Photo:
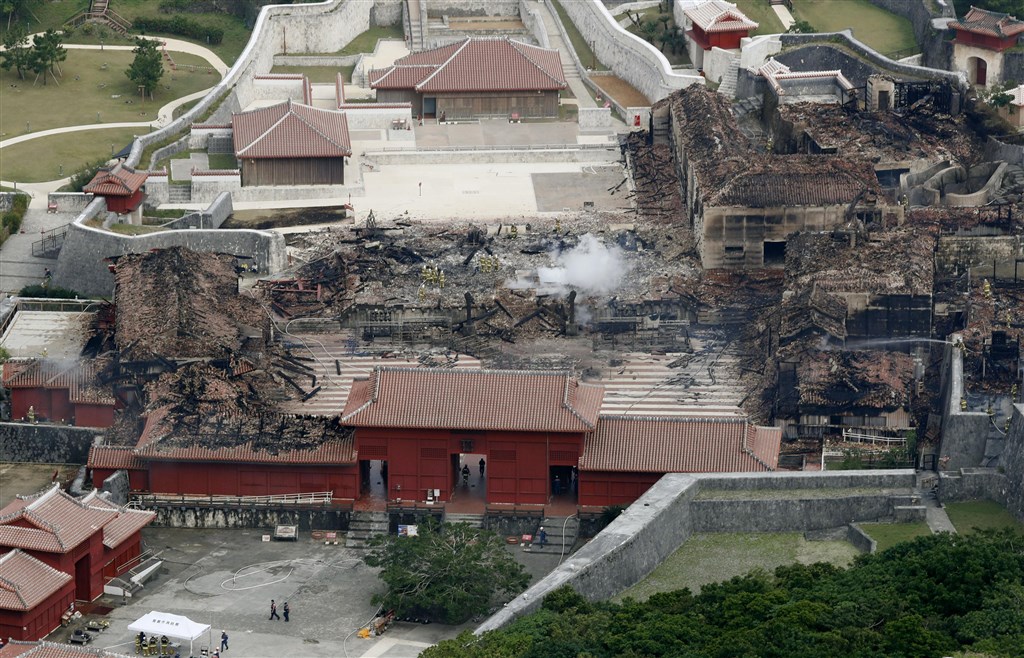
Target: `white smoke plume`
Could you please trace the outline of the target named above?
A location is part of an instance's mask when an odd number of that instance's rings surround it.
[[[606,295],[615,291],[620,285],[631,266],[625,259],[623,252],[617,245],[606,246],[596,237],[589,233],[582,236],[578,244],[570,250],[550,253],[555,265],[551,267],[538,267],[537,275],[538,292],[567,294],[573,288],[583,295]],[[524,281],[510,281],[508,285],[512,287],[526,287]]]

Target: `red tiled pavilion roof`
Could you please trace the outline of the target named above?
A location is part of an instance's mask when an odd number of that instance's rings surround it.
[[[116,446],[94,445],[90,447],[87,464],[90,469],[141,470],[145,468],[145,463],[136,456],[133,446]]]
[[[0,610],[25,611],[30,610],[62,587],[72,579],[70,575],[57,570],[20,550],[15,549],[0,557]]]
[[[69,390],[70,402],[78,404],[92,404],[110,406],[116,405],[116,401],[111,392],[98,386],[97,377],[100,367],[95,361],[82,361],[66,362],[38,359],[4,363],[4,386],[8,388],[65,388]],[[20,364],[12,367],[16,363]]]
[[[330,158],[351,156],[351,146],[346,115],[342,112],[321,109],[288,101],[277,105],[232,115],[234,149],[238,158],[302,158],[323,157]]]
[[[743,418],[650,418],[630,416],[601,416],[596,432],[585,439],[579,469],[586,471],[649,472],[654,473],[687,472],[737,472],[774,470],[777,466],[782,429],[752,426]]]
[[[135,510],[124,508],[110,501],[95,489],[82,499],[83,503],[91,507],[116,511],[116,517],[103,527],[103,544],[107,547],[112,549],[117,547],[136,532],[142,529],[156,518],[155,512],[140,510]]]
[[[1007,14],[985,10],[972,6],[968,12],[962,18],[949,22],[949,28],[961,30],[1003,38],[1011,37],[1024,33],[1024,21],[1020,20],[1013,16]]]
[[[370,378],[354,381],[342,417],[342,422],[357,427],[426,428],[514,431],[587,432],[594,430],[604,393],[604,387],[580,383],[565,372],[376,368]]]
[[[757,28],[759,24],[751,20],[732,4],[718,0],[709,0],[708,2],[685,9],[683,14],[706,33],[715,33],[735,31],[749,31]]]
[[[504,37],[499,39],[467,38],[461,42],[407,56],[396,61],[393,66],[369,72],[370,87],[377,89],[413,89],[422,93],[516,91],[561,90],[567,87],[558,51],[530,45]]]
[[[61,490],[57,485],[30,499],[16,500],[0,511],[0,547],[18,548],[58,553],[67,553],[115,518],[116,513],[111,510],[90,507],[76,500]]]
[[[131,196],[139,190],[148,178],[148,172],[138,172],[119,163],[113,167],[100,169],[89,183],[83,188],[83,192],[106,196]]]

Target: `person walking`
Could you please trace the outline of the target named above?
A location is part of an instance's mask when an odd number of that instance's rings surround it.
[[[228,643],[229,641],[229,637],[226,631],[222,631],[220,647],[221,651],[225,651],[229,649]]]
[[[273,620],[276,619],[280,620],[280,616],[278,615],[276,602],[272,598],[271,603],[271,611],[270,615],[269,620]]]
[[[480,477],[483,478],[485,474],[485,470],[486,464],[484,457],[479,460],[479,467]]]
[[[538,533],[538,540],[537,544],[541,547],[545,546],[547,542],[547,534],[543,526],[540,526]]]
[[[288,602],[285,602],[283,606],[283,610],[284,620],[285,622],[289,622],[290,608]]]

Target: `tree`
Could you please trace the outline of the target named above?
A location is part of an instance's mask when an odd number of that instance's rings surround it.
[[[30,67],[37,75],[43,75],[43,81],[46,86],[46,75],[47,71],[59,86],[54,69],[62,75],[59,63],[66,60],[67,52],[62,43],[62,35],[49,28],[45,33],[34,35],[30,59]]]
[[[28,39],[25,29],[19,24],[15,24],[4,36],[3,43],[4,49],[0,54],[0,68],[6,70],[15,69],[21,79],[25,79],[25,71],[31,68],[31,50],[28,43]]]
[[[386,536],[377,538],[372,542],[373,549],[364,559],[368,565],[381,568],[380,577],[387,587],[387,592],[374,596],[373,602],[393,611],[400,617],[424,618],[450,624],[461,623],[522,591],[529,584],[529,576],[508,551],[502,538],[495,533],[458,523],[442,525],[432,520],[419,526],[419,534],[411,537]]]
[[[797,20],[791,25],[787,31],[789,33],[815,33],[816,29],[808,22],[804,20]]]
[[[658,32],[657,21],[650,20],[642,23],[639,28],[641,33],[645,39],[653,44],[655,38]]]
[[[152,93],[157,87],[164,73],[161,55],[157,48],[157,42],[151,39],[136,38],[136,47],[133,51],[135,57],[132,63],[125,72],[128,78],[152,98]]]
[[[39,1],[37,0],[0,0],[0,14],[6,15],[7,19],[7,28],[11,29],[15,16],[19,19],[27,18],[25,14],[31,14],[34,18],[35,16],[31,9],[31,5]],[[36,17],[37,22],[39,17]]]

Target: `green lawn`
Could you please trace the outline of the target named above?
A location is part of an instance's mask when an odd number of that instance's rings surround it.
[[[932,534],[927,524],[923,522],[914,523],[863,523],[857,525],[877,543],[876,550],[881,551],[900,543],[912,540],[918,537]]]
[[[718,533],[694,535],[652,572],[647,578],[615,597],[618,602],[627,596],[643,601],[655,593],[687,588],[696,593],[704,584],[724,581],[736,576],[743,575],[757,568],[773,571],[776,567],[796,563],[808,564],[826,562],[839,566],[848,566],[860,552],[851,544],[844,541],[807,541],[800,532],[786,533],[752,533],[746,534]]]
[[[371,26],[370,29],[358,35],[337,54],[344,55],[353,55],[363,53],[372,53],[376,47],[378,40],[385,39],[391,39],[404,40],[404,34],[403,27],[399,25],[391,26]]]
[[[110,226],[110,230],[113,232],[124,235],[139,235],[163,231],[163,228],[156,226],[137,225],[121,223],[115,223]]]
[[[245,25],[242,19],[226,13],[212,13],[185,13],[185,17],[204,25],[218,27],[224,30],[223,43],[215,45],[177,35],[162,35],[206,45],[215,52],[230,66],[248,43],[251,32]],[[33,15],[21,23],[27,23],[30,32],[40,32],[49,28],[60,29],[67,20],[90,5],[89,0],[46,0],[31,4]],[[170,16],[159,11],[161,0],[112,0],[109,5],[112,10],[129,21],[141,16]],[[106,43],[124,43],[122,39],[108,29],[94,26],[92,35],[83,35],[81,26],[68,43],[98,43],[100,33],[107,33]],[[0,33],[6,32],[7,24],[5,19],[0,24]]]
[[[850,28],[857,39],[883,54],[916,49],[917,45],[913,33],[913,28],[908,20],[875,6],[866,0],[797,0],[794,4],[794,17],[798,20],[806,20],[817,32],[832,32]]]
[[[759,24],[759,27],[751,33],[751,36],[765,34],[777,34],[785,31],[778,17],[768,4],[767,0],[732,0],[743,13],[749,18]],[[806,0],[797,0],[798,3]]]
[[[130,51],[68,50],[67,60],[60,65],[63,71],[59,86],[50,78],[45,86],[40,82],[33,85],[34,75],[26,72],[26,79],[22,81],[14,70],[0,72],[0,131],[5,138],[57,127],[97,123],[97,114],[101,123],[154,121],[159,107],[177,98],[215,85],[220,78],[214,74],[165,71],[160,86],[154,93],[154,100],[142,102],[137,89],[124,73],[134,57]],[[203,65],[205,61],[193,55],[176,54],[175,61],[179,64]]]
[[[233,170],[238,168],[238,162],[234,155],[230,154],[216,153],[212,153],[208,156],[210,170]]]
[[[123,128],[83,132],[77,135],[57,135],[32,140],[0,149],[0,179],[25,183],[48,181],[69,176],[77,170],[95,161],[110,157],[112,148],[119,150],[137,135],[145,131],[139,129]]]
[[[560,3],[559,0],[551,0],[570,39],[571,45],[583,65],[593,70],[609,71],[608,67],[598,60],[590,47],[588,42],[572,22]]]
[[[322,66],[317,67],[311,66],[274,66],[270,72],[274,74],[305,74],[311,83],[335,84],[337,73],[342,74],[345,83],[351,82],[352,73],[355,67],[353,66],[340,67]]]
[[[963,534],[969,534],[979,529],[995,529],[1012,528],[1024,533],[1024,525],[1019,522],[1003,507],[993,501],[968,501],[970,502],[950,503],[945,506],[946,512],[958,533]]]

